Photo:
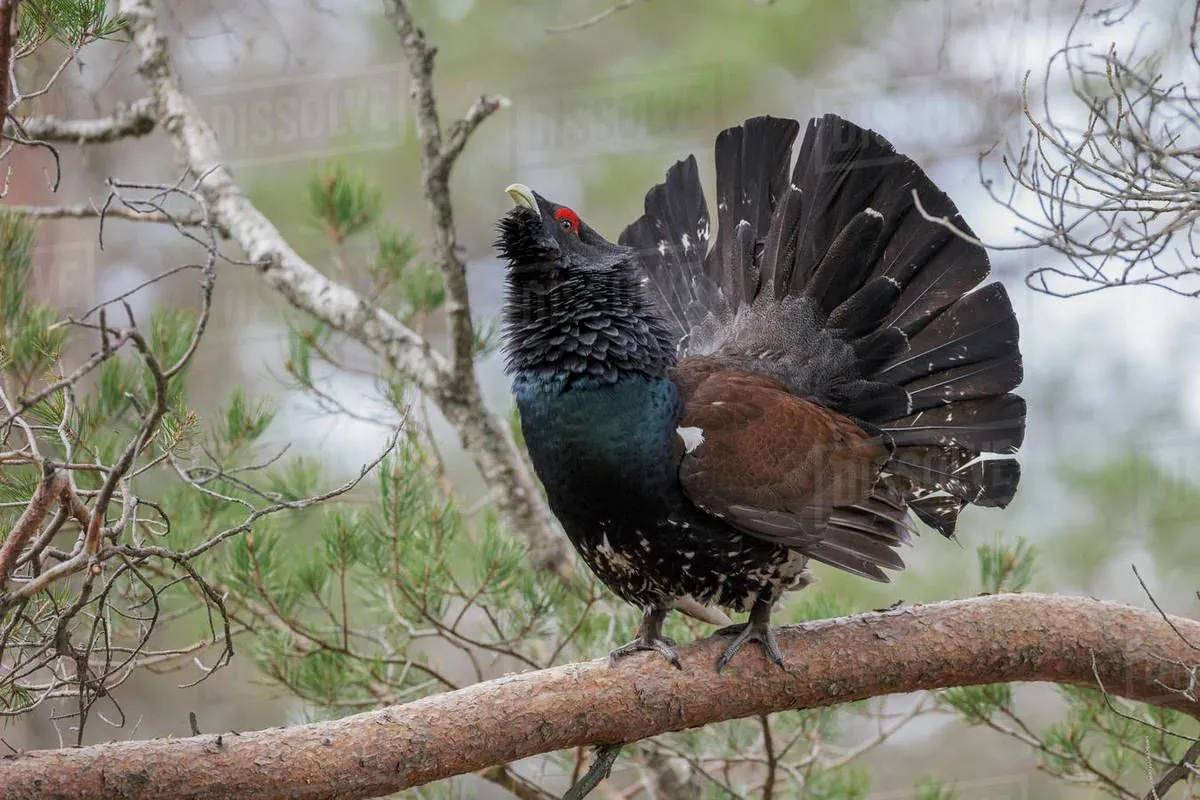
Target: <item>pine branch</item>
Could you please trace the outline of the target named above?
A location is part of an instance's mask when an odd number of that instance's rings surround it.
[[[71,798],[119,793],[124,798],[190,797],[196,800],[222,797],[367,798],[555,750],[634,741],[672,731],[786,710],[824,707],[888,694],[999,682],[1044,681],[1103,688],[1113,694],[1197,715],[1200,706],[1183,691],[1195,671],[1193,650],[1156,612],[1089,599],[1033,594],[986,596],[785,627],[778,635],[789,669],[781,670],[753,650],[740,654],[730,671],[718,676],[712,667],[725,642],[710,638],[680,648],[684,670],[671,669],[652,654],[609,668],[606,659],[506,677],[402,705],[332,721],[247,733],[119,743],[16,755],[0,768],[7,791],[16,796]],[[1170,622],[1188,639],[1200,639],[1200,622],[1174,617]]]

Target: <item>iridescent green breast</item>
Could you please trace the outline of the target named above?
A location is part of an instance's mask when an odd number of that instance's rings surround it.
[[[561,518],[580,519],[602,514],[646,513],[678,493],[678,466],[674,450],[680,401],[675,386],[669,379],[630,375],[608,384],[581,379],[529,377],[518,375],[513,386],[521,418],[523,432],[535,469],[547,490],[552,507]]]

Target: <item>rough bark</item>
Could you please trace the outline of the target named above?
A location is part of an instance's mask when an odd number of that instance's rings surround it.
[[[747,648],[721,676],[712,667],[726,642],[708,639],[679,648],[685,668],[676,671],[653,654],[629,658],[612,669],[602,660],[510,676],[407,704],[333,721],[240,734],[132,742],[20,754],[0,764],[0,783],[12,797],[366,798],[551,751],[584,745],[624,742],[719,721],[791,709],[820,707],[887,694],[996,682],[1047,681],[1102,688],[1112,694],[1197,714],[1199,704],[1182,691],[1194,677],[1189,665],[1200,661],[1200,623],[1176,617],[1167,622],[1155,612],[1088,599],[1034,594],[988,596],[785,627],[778,638],[789,668],[785,672],[766,661],[756,648]]]

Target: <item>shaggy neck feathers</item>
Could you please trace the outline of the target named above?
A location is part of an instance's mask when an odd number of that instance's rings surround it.
[[[674,346],[667,329],[643,293],[642,288],[624,268],[579,273],[556,269],[552,265],[533,271],[513,264],[508,271],[505,331],[507,338],[507,372],[546,379],[564,379],[568,385],[584,379],[589,384],[609,385],[628,375],[661,378],[675,361]]]

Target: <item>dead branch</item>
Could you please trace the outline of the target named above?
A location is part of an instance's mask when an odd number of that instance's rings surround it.
[[[153,131],[157,122],[154,105],[149,98],[142,98],[127,106],[119,106],[111,115],[90,119],[63,119],[50,115],[26,117],[19,122],[24,137],[34,140],[83,144],[109,143],[129,137],[138,137],[146,135]]]
[[[183,92],[150,0],[123,0],[118,7],[128,24],[139,59],[139,72],[149,85],[158,117],[191,174],[196,177],[216,221],[245,252],[264,280],[296,307],[363,344],[435,401],[470,453],[511,529],[529,538],[534,566],[568,575],[572,569],[569,547],[538,493],[535,482],[503,423],[485,408],[474,376],[462,363],[458,338],[469,323],[469,308],[464,301],[450,311],[460,318],[453,361],[433,351],[429,343],[394,317],[344,285],[330,280],[299,256],[270,221],[250,202],[224,164],[214,131],[202,117],[193,99]],[[447,147],[436,137],[438,159],[424,164],[425,170],[444,180],[464,138],[487,114],[478,110],[456,126]],[[442,264],[453,255],[452,218],[434,214]],[[408,13],[402,3],[390,2],[388,7]],[[433,156],[431,146],[424,158]]]
[[[27,507],[5,539],[0,550],[0,596],[4,593],[18,557],[34,534],[38,531],[54,503],[59,500],[66,485],[66,473],[58,471],[50,460],[43,463],[43,475]]]
[[[204,225],[207,221],[198,213],[176,215],[166,212],[141,212],[125,208],[98,208],[90,204],[73,205],[30,206],[14,205],[5,206],[10,212],[37,219],[80,219],[106,217],[141,222],[166,223],[195,227]]]
[[[1173,688],[1187,683],[1194,652],[1155,612],[1091,599],[1036,594],[987,596],[785,627],[779,635],[789,669],[781,671],[755,651],[740,655],[732,670],[718,676],[712,667],[724,643],[711,638],[680,648],[685,669],[675,671],[652,656],[627,660],[614,669],[603,660],[505,677],[411,703],[331,721],[249,733],[123,743],[15,755],[0,767],[0,779],[12,795],[69,798],[100,795],[142,798],[185,796],[198,799],[219,797],[366,798],[560,749],[635,741],[662,733],[785,710],[823,707],[888,694],[997,682],[1048,681],[1096,688],[1098,679],[1109,693],[1197,715],[1200,706]],[[1173,625],[1193,639],[1200,638],[1200,622],[1172,617]]]

